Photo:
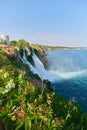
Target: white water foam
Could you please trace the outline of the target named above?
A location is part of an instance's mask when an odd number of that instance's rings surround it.
[[[34,74],[37,74],[37,72],[36,68],[33,67],[31,63],[29,63],[26,57],[25,50],[22,46],[23,52],[23,56],[22,58],[19,54],[19,57],[23,63],[28,65],[30,67],[31,71],[33,71]]]
[[[50,71],[55,74],[56,74],[61,77],[65,79],[70,79],[71,78],[80,76],[86,73],[87,71],[87,69],[79,71],[67,72],[63,72],[65,73],[58,71]]]
[[[61,78],[57,76],[59,75],[57,75],[45,70],[44,66],[40,60],[39,59],[34,52],[34,49],[33,51],[33,55],[32,56],[34,63],[35,67],[27,60],[24,47],[22,47],[23,51],[23,56],[21,56],[23,57],[19,56],[21,60],[23,63],[28,65],[33,73],[36,74],[38,74],[41,79],[48,79],[49,81],[53,81],[57,80],[60,81],[61,79]]]
[[[36,70],[37,70],[38,74],[41,78],[51,80],[49,81],[61,80],[61,78],[57,75],[50,72],[45,69],[44,66],[37,56],[34,52],[34,49],[33,51],[33,56],[32,56]]]

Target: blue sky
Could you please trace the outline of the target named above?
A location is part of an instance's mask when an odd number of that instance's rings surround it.
[[[10,36],[10,40],[16,39],[14,40],[24,39],[30,42],[31,43],[36,43],[48,45],[52,45],[71,46],[86,46],[87,48],[87,0],[0,0],[0,34],[7,34]]]

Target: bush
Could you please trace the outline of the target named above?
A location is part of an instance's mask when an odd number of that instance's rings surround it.
[[[25,77],[25,73],[24,71],[19,74],[13,79],[10,78],[10,83],[9,80],[9,74],[7,73],[3,73],[1,70],[0,73],[0,77],[2,77],[2,83],[4,87],[5,85],[4,89],[1,90],[0,95],[0,122],[2,122],[3,123],[6,130],[12,129],[19,130],[30,130],[28,129],[34,130],[38,129],[39,130],[46,130],[44,129],[53,130],[66,130],[64,129],[71,130],[79,130],[83,128],[83,130],[87,129],[87,116],[80,110],[78,106],[70,101],[67,101],[57,95],[53,92],[47,91],[49,90],[44,90],[44,91],[39,88],[35,86],[34,86],[32,82],[28,82],[26,78]]]

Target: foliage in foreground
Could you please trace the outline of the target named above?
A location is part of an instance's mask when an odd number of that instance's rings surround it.
[[[25,75],[24,71],[17,75],[19,76],[14,79],[10,77],[10,82],[8,81],[9,79],[9,74],[5,73],[3,73],[0,69],[0,82],[1,80],[8,83],[5,84],[5,89],[1,89],[3,87],[0,87],[0,120],[4,125],[5,126],[5,130],[38,130],[66,130],[64,129],[71,130],[86,130],[87,128],[87,119],[86,114],[85,114],[74,104],[70,101],[67,101],[58,96],[53,92],[49,92],[48,90],[44,90],[44,91],[39,88],[34,86],[30,81],[30,83],[25,79]]]

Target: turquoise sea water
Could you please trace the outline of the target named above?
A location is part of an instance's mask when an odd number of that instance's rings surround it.
[[[66,98],[66,99],[73,100],[71,101],[79,103],[82,108],[86,113],[87,111],[87,50],[57,50],[53,51],[54,50],[48,52],[47,58],[49,62],[49,71],[50,71],[55,74],[59,77],[61,77],[61,80],[55,80],[55,82],[53,82],[53,86],[55,91],[60,95]]]

